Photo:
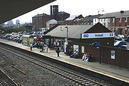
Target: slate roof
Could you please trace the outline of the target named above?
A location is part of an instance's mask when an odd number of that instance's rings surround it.
[[[81,21],[93,22],[94,17],[95,18],[99,18],[99,17],[103,15],[101,14],[97,14],[99,15],[91,15],[84,17],[86,18],[81,19]]]
[[[50,35],[54,37],[60,37],[64,38],[67,37],[67,28],[65,27],[68,27],[68,38],[72,38],[77,39],[81,38],[81,34],[85,32],[90,29],[93,25],[60,25],[58,26],[54,29],[47,33],[46,35]]]
[[[48,14],[44,13],[42,14],[38,14],[34,16],[33,17],[33,18],[36,17],[48,16],[50,16]]]
[[[102,16],[98,17],[101,18],[112,18],[110,17],[118,18],[125,17],[129,17],[129,11],[121,11],[117,12],[107,13]]]
[[[100,33],[109,32],[113,32],[100,23],[98,23],[96,24],[86,31],[83,33]]]

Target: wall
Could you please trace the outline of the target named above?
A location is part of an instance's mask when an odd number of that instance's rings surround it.
[[[129,68],[129,51],[124,49],[116,48],[112,46],[113,47],[109,46],[105,47],[106,46],[102,46],[102,51],[101,49],[102,53],[101,51],[102,55],[101,53],[102,57],[102,63],[104,63],[118,66],[126,68]],[[97,48],[91,45],[87,45],[87,42],[82,41],[84,42],[82,42],[78,40],[79,41],[75,40],[73,42],[69,43],[71,46],[75,45],[79,45],[79,58],[82,58],[83,54],[81,50],[82,50],[81,47],[82,46],[86,47],[85,48],[84,52],[88,53],[89,55],[90,53],[94,61],[100,62],[99,61],[100,53],[99,55],[100,51],[99,48]],[[115,59],[111,59],[111,50],[115,50]]]

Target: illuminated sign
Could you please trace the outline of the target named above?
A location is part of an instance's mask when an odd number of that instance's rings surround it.
[[[82,39],[93,38],[109,38],[114,37],[114,33],[110,32],[112,33],[85,33],[81,35],[82,37]]]

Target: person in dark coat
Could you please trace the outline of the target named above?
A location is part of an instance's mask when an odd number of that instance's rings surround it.
[[[59,57],[60,50],[59,47],[56,49],[57,56]]]

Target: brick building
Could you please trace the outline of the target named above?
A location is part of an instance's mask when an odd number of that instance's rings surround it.
[[[118,34],[122,35],[126,35],[125,36],[129,34],[129,11],[121,11],[119,12],[107,13],[100,17],[98,17],[100,18],[95,20],[97,21],[93,23],[96,24],[94,23],[100,22],[101,23],[112,31],[116,33],[116,35],[120,35]]]
[[[70,14],[62,11],[63,12],[59,12],[58,5],[51,5],[50,8],[50,13],[51,19],[54,19],[58,21],[63,21],[70,16]]]
[[[70,15],[71,14],[61,11],[63,12],[58,12],[58,13],[57,17],[58,16],[57,20],[59,21],[63,21],[69,17]]]
[[[58,11],[59,13],[58,9],[58,5],[51,5],[50,8],[50,13],[51,19],[59,20],[58,19]]]
[[[58,22],[58,23],[62,25],[67,25],[65,24],[70,25],[93,25],[93,20],[94,18],[98,18],[102,15],[98,14],[100,15],[91,15],[84,17],[81,15],[77,16],[73,18],[69,18],[64,21]]]
[[[50,15],[44,14],[46,13],[35,15],[37,16],[32,17],[32,21],[33,29],[31,30],[36,31],[41,31],[41,28],[46,28],[46,24],[49,20],[54,19],[58,21],[63,21],[70,16],[70,14],[65,12],[59,12],[58,9],[58,5],[51,5],[50,8]]]
[[[43,14],[39,14],[33,17],[32,16],[32,21],[33,29],[31,30],[36,31],[41,31],[41,28],[45,28],[46,26],[46,22],[50,20],[50,16],[44,13]]]

